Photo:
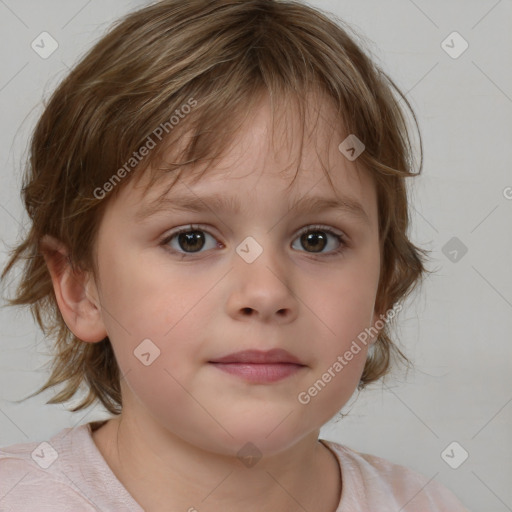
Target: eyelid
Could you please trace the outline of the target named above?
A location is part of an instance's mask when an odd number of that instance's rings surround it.
[[[300,235],[305,232],[312,231],[316,229],[319,230],[323,230],[339,236],[343,238],[344,240],[348,240],[348,236],[342,231],[329,225],[317,224],[306,224],[305,226],[299,229],[297,234]]]
[[[305,232],[310,231],[316,229],[320,229],[328,231],[341,237],[345,240],[349,240],[348,236],[345,232],[333,227],[333,226],[321,224],[306,224],[297,230],[297,235],[301,235]],[[164,239],[181,233],[196,230],[202,230],[208,233],[214,235],[208,230],[212,229],[210,226],[197,224],[187,224],[180,227],[178,227],[172,230],[165,235],[164,234]]]
[[[185,233],[193,231],[203,231],[211,236],[216,239],[218,243],[217,236],[212,233],[212,228],[209,226],[197,224],[187,224],[180,227],[175,228],[165,234],[160,240],[159,245],[166,246],[173,238],[182,233]],[[187,253],[178,253],[180,254],[187,255]],[[169,249],[173,252],[177,252],[175,250]],[[192,255],[194,253],[188,253],[188,255]]]

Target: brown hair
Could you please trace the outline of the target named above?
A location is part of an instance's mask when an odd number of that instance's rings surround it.
[[[365,149],[356,162],[371,172],[377,186],[381,259],[381,272],[375,310],[382,313],[407,297],[426,272],[422,262],[425,252],[412,244],[407,235],[409,220],[405,177],[420,174],[423,160],[420,135],[420,163],[414,174],[413,147],[400,101],[407,105],[417,128],[417,120],[407,99],[355,39],[359,36],[341,20],[296,1],[276,0],[164,0],[127,15],[112,28],[72,70],[51,97],[33,133],[28,164],[23,179],[22,198],[31,221],[30,232],[12,252],[2,275],[2,280],[18,260],[26,260],[15,298],[8,305],[28,305],[43,332],[56,342],[51,377],[36,394],[63,383],[63,389],[47,403],[60,403],[69,400],[85,384],[88,394],[72,411],[83,409],[98,400],[114,415],[122,410],[119,369],[108,337],[97,343],[86,343],[75,337],[63,321],[42,251],[41,240],[44,235],[54,236],[69,249],[68,262],[74,267],[96,272],[95,242],[104,207],[130,180],[151,172],[151,187],[159,171],[180,170],[195,163],[219,156],[238,130],[235,121],[241,118],[265,91],[276,105],[279,99],[294,98],[303,120],[307,93],[317,89],[330,100],[341,129],[363,141]],[[386,323],[367,358],[359,388],[387,374],[392,356],[409,362],[391,339]],[[170,145],[182,141],[181,160],[162,167],[162,155]],[[153,146],[139,159],[145,147]]]

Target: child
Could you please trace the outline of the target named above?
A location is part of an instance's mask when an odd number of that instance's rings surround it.
[[[23,257],[27,261],[13,305],[30,304],[41,329],[56,342],[52,375],[40,391],[62,384],[64,389],[48,403],[63,403],[85,388],[88,394],[73,412],[101,402],[113,418],[62,430],[46,442],[11,445],[0,450],[0,509],[22,511],[244,511],[249,512],[464,511],[462,504],[439,483],[393,463],[317,437],[321,427],[341,409],[355,391],[385,375],[394,356],[403,356],[391,340],[388,323],[425,272],[422,251],[409,242],[405,178],[413,175],[412,148],[400,102],[410,105],[391,80],[373,63],[344,28],[320,12],[298,2],[273,0],[163,0],[127,16],[87,54],[53,94],[34,132],[22,196],[32,224],[28,236],[13,252],[2,277]]]

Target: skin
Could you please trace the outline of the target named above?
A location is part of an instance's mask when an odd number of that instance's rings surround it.
[[[145,511],[196,510],[212,512],[243,509],[247,512],[266,510],[293,511],[299,509],[335,512],[341,495],[340,469],[334,456],[318,439],[320,427],[335,415],[351,397],[363,371],[367,350],[366,346],[306,405],[299,403],[297,395],[311,387],[364,330],[379,320],[375,307],[380,265],[376,188],[369,174],[345,158],[336,146],[347,136],[335,130],[328,103],[320,97],[315,104],[320,113],[319,124],[307,133],[299,175],[291,190],[288,186],[296,172],[300,143],[298,114],[291,108],[275,132],[288,134],[273,147],[270,142],[270,105],[262,99],[227,152],[196,184],[184,173],[168,197],[189,193],[200,197],[213,192],[240,198],[244,210],[236,215],[220,211],[201,213],[163,211],[139,224],[133,219],[137,209],[159,195],[163,184],[157,184],[146,196],[130,181],[108,205],[101,223],[96,247],[99,272],[96,280],[90,273],[73,274],[54,253],[46,255],[60,309],[69,329],[83,341],[93,343],[109,336],[122,374],[123,413],[93,433],[93,440],[116,476]],[[265,350],[284,347],[307,365],[292,376],[273,383],[253,384],[219,370],[207,361],[247,348]],[[347,195],[358,200],[368,215],[368,223],[348,213],[335,210],[308,214],[286,206],[292,199],[312,194],[326,196]],[[330,233],[320,254],[297,234],[302,227],[321,224],[345,235],[348,244],[340,254],[329,256],[341,244]],[[199,253],[192,253],[189,245],[179,245],[177,237],[165,247],[160,241],[174,230],[192,224],[200,224],[205,244]],[[160,349],[160,355],[147,367],[133,353],[147,337]],[[264,250],[250,265],[235,250],[250,235]],[[250,441],[263,456],[252,468],[243,464],[236,453]],[[322,171],[319,155],[327,158],[334,192]],[[66,247],[48,238],[46,243],[66,255]]]

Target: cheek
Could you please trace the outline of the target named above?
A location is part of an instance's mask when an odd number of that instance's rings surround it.
[[[208,320],[202,299],[206,292],[214,283],[209,284],[207,280],[194,279],[183,273],[179,273],[140,258],[124,259],[116,263],[113,258],[103,260],[102,288],[106,293],[102,296],[103,320],[117,360],[121,373],[140,399],[149,402],[177,399],[183,390],[178,383],[190,381],[196,368],[193,363],[201,363],[197,354],[198,342],[205,335],[204,325]],[[166,390],[167,398],[157,395],[162,389]],[[187,360],[191,364],[182,364]]]
[[[333,344],[340,348],[355,337],[366,328],[370,326],[374,312],[375,302],[378,287],[379,273],[378,261],[374,258],[361,258],[356,262],[354,256],[351,260],[347,260],[341,263],[338,269],[333,270],[328,276],[319,281],[309,283],[306,287],[312,312],[322,321],[318,323],[326,335],[322,338],[327,341],[329,345]]]
[[[367,357],[369,337],[367,332],[372,322],[379,277],[379,260],[373,251],[344,260],[337,269],[330,274],[329,279],[317,280],[316,285],[309,283],[308,290],[312,313],[319,330],[315,338],[315,363],[313,375],[298,397],[298,402],[309,409],[311,414],[316,415],[327,421],[338,412],[349,399],[358,385]]]
[[[358,271],[353,266],[349,273],[341,269],[331,281],[322,288],[323,294],[318,287],[314,297],[310,295],[311,303],[317,305],[312,310],[319,330],[314,338],[315,354],[314,370],[310,377],[297,395],[298,407],[307,411],[309,417],[313,417],[319,422],[324,423],[330,420],[348,401],[357,387],[366,361],[369,337],[364,331],[370,327],[373,314],[378,281],[378,274],[363,271]]]
[[[162,258],[149,258],[140,253],[136,253],[130,257],[116,258],[115,254],[105,256],[102,263],[102,305],[105,311],[103,317],[111,338],[122,337],[140,338],[149,337],[163,338],[172,333],[175,328],[194,308],[204,295],[209,285],[208,280],[198,279],[193,274],[185,272],[175,265],[162,264]]]

